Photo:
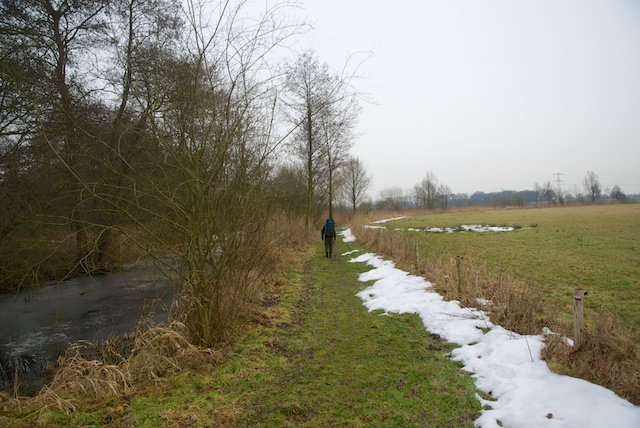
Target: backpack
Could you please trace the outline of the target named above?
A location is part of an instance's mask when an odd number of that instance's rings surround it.
[[[334,220],[332,219],[327,219],[324,232],[325,236],[334,237],[336,237],[335,227]]]

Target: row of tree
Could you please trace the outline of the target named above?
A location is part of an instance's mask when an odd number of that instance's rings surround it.
[[[350,183],[354,208],[363,194],[363,170],[360,161],[348,156],[359,111],[352,73],[333,72],[312,52],[304,52],[292,61],[274,60],[293,37],[307,29],[307,25],[287,19],[296,4],[285,1],[255,11],[245,1],[151,0],[1,0],[0,11],[0,280],[6,287],[37,283],[45,279],[109,271],[114,267],[117,244],[124,242],[136,250],[135,257],[151,256],[177,281],[180,315],[189,326],[195,342],[208,345],[221,339],[260,273],[272,266],[275,219],[280,212],[303,216],[309,228],[328,204],[330,210],[340,183],[345,191]]]
[[[405,208],[438,209],[446,210],[450,206],[462,207],[467,206],[522,206],[532,204],[563,205],[570,202],[593,203],[606,199],[622,202],[629,198],[617,184],[605,194],[603,192],[598,175],[589,170],[582,182],[584,193],[577,190],[572,191],[564,190],[548,181],[542,185],[535,183],[532,190],[515,191],[511,190],[503,190],[499,192],[476,192],[472,194],[462,193],[452,193],[447,185],[439,183],[437,177],[432,172],[428,172],[420,183],[416,184],[411,191],[397,187],[382,190],[378,200],[370,206],[383,209],[399,210]]]
[[[600,200],[605,199],[609,199],[621,202],[626,200],[627,196],[617,184],[612,187],[608,192],[608,194],[604,194],[600,180],[598,175],[592,171],[588,171],[582,181],[583,188],[584,192],[581,192],[576,186],[573,191],[562,189],[560,185],[553,186],[550,181],[545,182],[542,186],[535,182],[533,193],[535,196],[535,203],[543,201],[550,205],[564,204],[572,201],[596,203]]]

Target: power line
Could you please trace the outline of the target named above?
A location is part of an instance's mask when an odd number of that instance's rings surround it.
[[[561,184],[565,181],[561,179],[561,176],[564,176],[565,174],[558,172],[551,174],[555,176],[556,176],[556,181],[557,189],[561,189]]]

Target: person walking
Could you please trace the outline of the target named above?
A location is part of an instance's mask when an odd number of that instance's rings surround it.
[[[324,242],[325,246],[325,255],[327,258],[332,256],[333,245],[336,238],[335,224],[333,219],[330,218],[326,220],[325,224],[322,229],[321,236]]]

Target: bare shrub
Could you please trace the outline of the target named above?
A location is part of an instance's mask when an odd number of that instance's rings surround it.
[[[509,330],[512,330],[522,334],[539,334],[544,324],[541,317],[544,308],[540,296],[536,293],[529,289],[511,286],[496,287],[495,293],[490,299],[493,303],[490,309],[492,321],[500,325]]]
[[[187,326],[191,343],[206,347],[220,344],[228,341],[234,336],[237,321],[247,313],[249,303],[260,294],[261,287],[276,273],[280,265],[279,245],[284,245],[278,239],[283,230],[276,218],[256,217],[252,219],[242,219],[246,224],[237,228],[235,232],[231,229],[207,245],[209,251],[205,252],[206,247],[194,249],[190,247],[180,250],[180,260],[189,267],[175,269],[181,276],[179,283],[179,295],[172,309],[173,317]],[[194,259],[193,255],[199,253],[201,257]]]

